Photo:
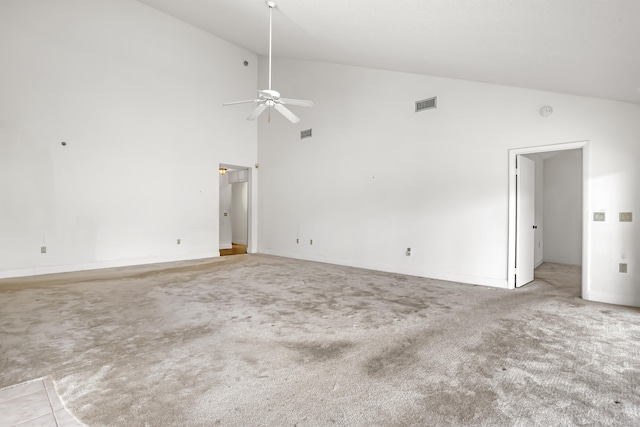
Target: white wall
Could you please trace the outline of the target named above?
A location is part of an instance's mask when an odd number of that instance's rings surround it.
[[[232,218],[231,214],[232,210],[232,202],[233,198],[232,193],[232,184],[229,183],[229,175],[228,173],[224,175],[220,175],[219,196],[220,203],[219,204],[219,249],[228,249],[232,248]]]
[[[259,231],[261,252],[464,282],[507,287],[508,242],[508,149],[589,140],[592,163],[588,175],[592,201],[586,210],[606,209],[610,218],[620,210],[639,211],[640,203],[638,162],[640,158],[640,106],[610,101],[465,81],[314,62],[275,59],[272,86],[286,97],[310,99],[317,103],[313,109],[293,108],[303,121],[294,126],[275,113],[269,125],[262,116],[259,123],[259,157],[261,176]],[[640,252],[638,223],[621,224],[612,221],[602,224],[588,223],[591,231],[588,298],[640,305]],[[414,101],[438,95],[438,109],[415,114]],[[556,112],[545,119],[538,112],[542,105],[551,105]],[[619,258],[628,259],[629,274],[618,274]],[[299,130],[313,128],[313,138],[299,141]],[[265,86],[266,61],[261,60],[260,87]],[[406,247],[412,247],[412,256],[405,257]]]
[[[0,277],[215,256],[218,252],[218,164],[222,162],[252,165],[257,161],[257,126],[244,120],[244,111],[220,106],[223,102],[253,97],[256,90],[256,55],[132,0],[3,0],[0,4],[0,95]],[[41,245],[47,245],[47,254],[40,254]]]
[[[557,263],[578,265],[582,265],[582,150],[570,150],[559,153],[553,157],[544,160],[544,216],[545,220],[543,230],[545,246],[544,253],[544,261]]]
[[[232,242],[238,244],[247,244],[247,182],[239,182],[231,184],[232,192],[231,220],[232,232]]]
[[[264,252],[485,285],[505,286],[507,273],[508,149],[589,139],[591,165],[587,172],[591,198],[586,210],[607,212],[606,223],[589,223],[587,299],[640,305],[640,258],[638,222],[618,223],[618,211],[639,212],[640,106],[630,104],[449,79],[321,63],[275,59],[273,87],[288,97],[310,98],[317,103],[313,109],[294,108],[304,121],[293,126],[275,113],[269,125],[264,114],[258,126],[260,145],[259,249]],[[218,255],[218,163],[253,165],[256,160],[256,125],[243,119],[252,107],[221,108],[224,101],[250,98],[256,94],[256,69],[241,62],[256,63],[255,55],[132,0],[3,0],[0,4],[0,184],[0,277],[212,256]],[[414,114],[414,100],[438,95],[438,110]],[[554,106],[553,116],[543,119],[537,112],[542,105]],[[299,130],[313,127],[314,138],[299,142]],[[260,87],[266,87],[266,61],[260,60]],[[252,200],[257,196],[257,168],[251,186]],[[628,274],[618,274],[618,262],[628,263]],[[40,245],[47,245],[48,254],[40,254]],[[251,225],[259,224],[253,208]],[[412,247],[413,256],[405,257],[406,247]]]

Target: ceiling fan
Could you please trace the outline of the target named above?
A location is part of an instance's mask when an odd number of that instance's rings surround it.
[[[247,103],[258,103],[257,108],[247,118],[247,120],[254,120],[266,109],[273,107],[289,120],[293,123],[297,123],[301,120],[284,105],[289,105],[307,107],[312,107],[314,102],[307,100],[293,99],[280,97],[280,93],[271,89],[272,37],[272,11],[276,6],[275,1],[266,1],[269,8],[269,88],[265,90],[258,90],[258,98],[255,99],[226,103],[222,106],[226,106]],[[270,114],[269,119],[270,122]]]

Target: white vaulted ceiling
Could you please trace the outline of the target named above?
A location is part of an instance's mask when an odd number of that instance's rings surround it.
[[[320,61],[470,80],[618,100],[640,104],[640,0],[321,0],[279,0],[274,11],[274,58],[281,57]],[[260,55],[268,54],[268,8],[264,0],[138,0]]]

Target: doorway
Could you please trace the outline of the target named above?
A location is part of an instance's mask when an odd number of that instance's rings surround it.
[[[220,256],[224,256],[244,254],[248,252],[250,229],[249,225],[251,201],[250,192],[250,168],[225,165],[220,164],[219,199],[219,250]]]
[[[589,283],[588,244],[589,240],[588,213],[587,208],[589,204],[589,187],[588,183],[589,169],[589,141],[582,141],[568,143],[509,150],[509,230],[508,275],[507,286],[511,289],[524,285],[533,279],[533,269],[542,263],[542,250],[541,237],[544,230],[540,225],[543,221],[540,210],[536,211],[535,206],[528,198],[537,196],[532,191],[536,192],[539,199],[541,192],[532,189],[528,180],[535,179],[536,162],[539,165],[551,158],[556,154],[571,150],[578,151],[582,156],[582,174],[576,178],[581,189],[581,204],[578,208],[582,223],[581,229],[577,233],[582,247],[578,249],[577,260],[582,266],[582,276],[581,293],[583,298],[588,298]],[[564,215],[564,212],[555,212],[551,210],[548,216]],[[550,226],[565,219],[561,217],[549,222]],[[526,164],[524,175],[520,168],[520,164]],[[551,247],[554,239],[549,237]],[[518,200],[524,195],[525,201]],[[543,169],[537,167],[538,173]],[[541,179],[536,181],[540,185]]]

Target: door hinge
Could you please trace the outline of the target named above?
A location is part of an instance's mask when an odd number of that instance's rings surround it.
[[[514,270],[514,275],[517,275],[518,274],[518,270],[516,267]]]
[[[518,176],[519,176],[519,168],[516,168],[515,171],[515,175]]]

